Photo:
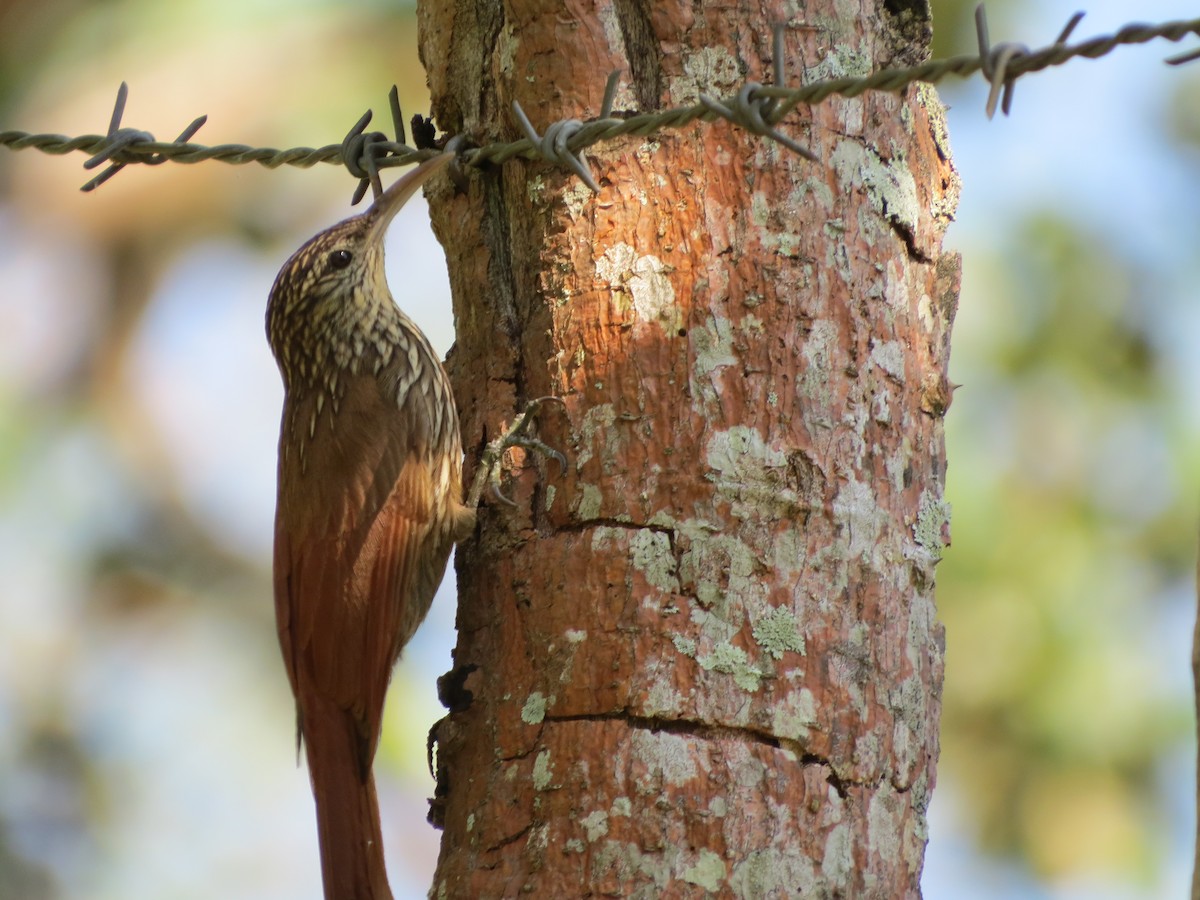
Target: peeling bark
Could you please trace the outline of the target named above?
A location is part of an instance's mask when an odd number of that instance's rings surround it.
[[[935,771],[943,650],[933,603],[934,569],[948,534],[942,418],[950,396],[946,372],[959,262],[940,248],[958,191],[938,100],[931,90],[913,87],[902,95],[876,94],[794,113],[783,126],[824,160],[819,167],[724,123],[611,142],[588,153],[600,195],[546,164],[518,161],[471,177],[465,194],[444,185],[430,198],[434,226],[447,252],[459,338],[450,364],[469,454],[475,453],[525,399],[554,393],[567,404],[542,413],[540,436],[568,454],[568,472],[527,460],[508,488],[521,507],[486,510],[477,540],[459,550],[459,640],[445,694],[451,713],[437,727],[439,784],[431,815],[446,830],[432,896],[917,896]],[[732,92],[746,80],[770,81],[771,22],[786,21],[789,69],[807,79],[864,73],[896,58],[897,32],[920,34],[921,3],[702,4],[632,0],[558,3],[464,1],[420,4],[421,44],[440,128],[483,142],[519,136],[508,109],[518,99],[535,125],[598,114],[608,71],[627,72],[616,109],[653,109]]]

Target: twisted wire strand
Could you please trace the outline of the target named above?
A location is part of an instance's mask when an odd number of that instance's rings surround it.
[[[212,160],[238,165],[256,162],[268,168],[277,168],[285,164],[307,169],[318,163],[330,163],[342,165],[342,144],[331,144],[319,148],[299,147],[282,150],[273,148],[259,148],[238,144],[205,145],[187,142],[144,141],[129,146],[122,151],[131,158],[160,156],[173,162],[192,164]],[[0,145],[15,150],[32,148],[48,154],[61,155],[80,150],[93,155],[105,149],[110,139],[105,135],[87,135],[72,137],[59,134],[34,134],[11,130],[0,132]]]
[[[917,82],[936,84],[950,76],[965,77],[990,70],[994,89],[999,83],[1010,87],[1018,77],[1063,64],[1078,57],[1097,59],[1124,45],[1146,44],[1159,38],[1177,42],[1190,35],[1200,35],[1200,18],[1155,24],[1128,24],[1112,35],[1096,37],[1071,45],[1059,42],[1031,52],[1005,43],[975,55],[956,56],[904,68],[884,69],[862,77],[845,77],[815,82],[798,87],[754,85],[750,100],[770,102],[763,117],[768,125],[776,124],[800,104],[816,105],[834,95],[853,98],[873,89],[896,93]],[[361,167],[361,159],[346,160],[347,141],[320,147],[260,148],[239,144],[204,145],[191,142],[140,140],[121,149],[121,159],[126,163],[168,160],[189,165],[210,160],[236,165],[255,163],[272,169],[285,165],[308,168],[320,163],[348,166],[353,173]],[[714,104],[697,103],[654,113],[613,116],[607,102],[601,118],[573,125],[568,138],[561,142],[569,152],[576,155],[592,145],[624,136],[649,136],[666,129],[682,128],[698,120],[708,122],[728,117],[713,106],[735,107],[746,101],[736,93]],[[34,149],[56,156],[78,151],[94,155],[102,153],[111,145],[111,135],[71,136],[0,130],[0,145],[13,150]],[[468,165],[500,164],[515,157],[544,158],[546,152],[527,136],[517,140],[464,149],[459,156]],[[370,165],[379,168],[404,165],[429,158],[439,152],[430,148],[418,150],[399,141],[375,140]],[[1167,62],[1181,62],[1198,56],[1191,51]],[[1004,62],[996,68],[992,65],[999,57]]]
[[[853,98],[869,90],[898,91],[917,81],[936,84],[951,75],[966,78],[986,69],[988,61],[984,55],[963,55],[929,62],[909,68],[881,70],[863,78],[843,78],[817,82],[796,89],[765,86],[756,91],[761,96],[781,99],[775,115],[782,116],[801,103],[816,104],[835,94]],[[1097,59],[1124,45],[1146,44],[1159,38],[1177,42],[1190,35],[1200,35],[1200,18],[1151,25],[1139,24],[1126,25],[1114,34],[1090,39],[1074,45],[1053,44],[1036,51],[1018,53],[1009,60],[1006,70],[999,74],[1009,79],[1061,65],[1079,57]]]

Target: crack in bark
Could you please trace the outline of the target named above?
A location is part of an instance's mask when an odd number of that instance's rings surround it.
[[[707,741],[728,738],[739,740],[776,750],[791,752],[802,766],[816,766],[827,770],[826,781],[844,801],[851,787],[875,789],[886,779],[898,793],[906,793],[912,787],[901,788],[884,773],[874,779],[859,781],[841,774],[831,760],[823,756],[804,749],[797,741],[779,737],[763,730],[739,726],[722,725],[683,719],[665,719],[649,716],[642,716],[624,710],[606,713],[585,713],[565,715],[547,714],[542,722],[601,722],[618,721],[623,722],[633,729],[681,735]]]
[[[544,722],[606,722],[611,721],[624,722],[634,729],[649,731],[653,733],[663,732],[694,737],[707,741],[724,738],[748,739],[754,743],[774,749],[782,749],[784,742],[775,736],[763,731],[750,728],[716,724],[683,719],[666,719],[650,716],[642,716],[623,710],[605,713],[584,713],[564,715],[546,714]]]
[[[832,762],[824,756],[802,749],[797,741],[779,737],[759,729],[679,719],[666,719],[650,716],[642,716],[622,710],[605,713],[585,713],[565,715],[547,714],[540,724],[539,733],[546,723],[600,722],[625,722],[631,729],[686,736],[706,742],[728,738],[792,753],[802,767],[814,766],[826,770],[825,781],[843,801],[847,799],[851,786],[875,791],[886,779],[897,794],[906,794],[913,785],[902,786],[885,773],[872,780],[858,781],[840,774]],[[430,805],[429,822],[438,828],[444,827],[444,816],[448,787],[445,769],[439,764],[437,775],[437,789]],[[526,759],[540,751],[536,739],[525,751],[510,756],[500,757],[501,762],[510,762]],[[532,829],[532,824],[492,846],[489,850],[499,850],[516,842]],[[434,734],[441,721],[431,729],[431,743],[436,740]]]
[[[606,527],[634,531],[647,530],[655,533],[667,535],[672,547],[674,546],[675,529],[667,526],[648,523],[640,523],[612,518],[591,518],[586,520],[566,523],[557,527],[556,531],[570,533],[580,533],[596,528]]]
[[[615,0],[614,6],[624,43],[638,105],[641,111],[649,112],[659,109],[662,93],[662,51],[655,37],[650,17],[651,0]]]
[[[510,846],[528,835],[532,828],[534,823],[531,822],[514,834],[503,838],[489,847],[487,852],[492,852],[501,850],[506,847]],[[485,863],[484,868],[490,868]],[[494,867],[497,863],[493,863],[491,867]]]
[[[516,291],[512,252],[512,237],[502,183],[498,177],[482,178],[487,224],[482,232],[490,253],[492,262],[488,269],[491,296],[502,330],[513,347],[519,347],[520,331],[515,301]],[[519,378],[519,370],[514,361],[514,382]]]
[[[492,68],[492,53],[497,46],[505,23],[506,8],[504,4],[473,3],[469,9],[462,9],[460,13],[464,18],[478,16],[478,29],[462,29],[469,34],[478,34],[479,40],[472,57],[479,67],[479,77],[476,85],[478,92],[474,99],[478,117],[475,124],[497,121],[497,111],[501,107]]]
[[[817,766],[827,770],[826,781],[834,790],[840,799],[845,800],[848,794],[847,780],[842,777],[830,761],[821,755],[805,752],[798,757],[802,766]]]
[[[664,528],[657,533],[665,533],[668,539],[668,547],[674,566],[674,575],[676,580],[677,588],[682,596],[683,591],[682,578],[683,564],[683,552],[676,542],[676,533],[674,528]],[[691,600],[694,604],[698,603],[698,597]]]
[[[904,244],[908,257],[920,263],[927,264],[934,261],[916,245],[915,235],[910,227],[900,221],[894,216],[888,214],[886,201],[883,210],[885,218],[888,222],[891,229]]]

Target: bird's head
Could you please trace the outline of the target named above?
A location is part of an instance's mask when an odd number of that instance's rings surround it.
[[[419,188],[453,158],[453,153],[445,153],[424,162],[395,182],[363,213],[340,222],[310,239],[284,263],[270,292],[267,310],[267,337],[286,381],[315,374],[317,369],[331,361],[345,366],[359,350],[355,344],[368,339],[372,330],[384,324],[395,314],[395,306],[385,279],[383,242],[389,223]]]

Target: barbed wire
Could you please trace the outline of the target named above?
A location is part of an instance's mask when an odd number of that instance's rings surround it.
[[[1017,43],[990,44],[983,4],[975,9],[979,54],[951,57],[910,67],[884,69],[865,76],[823,80],[792,88],[787,86],[783,43],[785,26],[775,26],[773,49],[774,85],[747,82],[732,96],[718,99],[702,93],[697,103],[653,113],[614,113],[612,108],[621,72],[613,72],[608,79],[600,115],[593,120],[565,119],[552,122],[540,136],[518,103],[513,103],[514,116],[525,135],[521,140],[469,147],[461,135],[449,139],[444,147],[458,151],[458,164],[474,166],[499,165],[516,157],[547,160],[573,171],[592,191],[599,192],[583,152],[593,145],[625,136],[649,136],[666,129],[678,129],[697,121],[711,122],[721,119],[776,142],[811,160],[815,155],[775,127],[800,104],[815,105],[835,95],[852,98],[873,90],[898,92],[917,82],[936,84],[950,76],[967,78],[981,71],[991,86],[985,111],[990,119],[998,106],[1008,115],[1017,78],[1080,58],[1098,59],[1122,45],[1142,44],[1161,39],[1177,42],[1189,35],[1200,35],[1200,18],[1155,24],[1128,24],[1115,33],[1068,46],[1067,41],[1085,14],[1075,13],[1052,44],[1036,51]],[[120,126],[129,89],[122,82],[107,134],[74,137],[0,130],[0,145],[13,150],[32,148],[54,156],[80,151],[91,154],[84,167],[90,169],[109,161],[112,165],[80,188],[92,191],[128,164],[158,165],[168,161],[186,164],[215,160],[234,165],[256,163],[271,169],[286,165],[307,168],[323,162],[343,166],[359,181],[352,203],[358,203],[369,186],[377,197],[382,190],[378,170],[418,162],[438,154],[432,122],[417,115],[412,121],[416,147],[407,144],[396,87],[389,96],[395,136],[365,130],[373,115],[369,109],[339,144],[281,149],[233,144],[207,146],[189,142],[208,117],[198,117],[172,142],[156,141],[151,133]],[[1173,66],[1200,58],[1200,48],[1164,60]]]

